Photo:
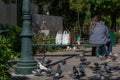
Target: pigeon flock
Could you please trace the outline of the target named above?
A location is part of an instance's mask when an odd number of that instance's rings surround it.
[[[92,70],[93,72],[94,74],[95,72],[95,77],[92,79],[90,80],[112,80],[107,76],[106,75],[106,74],[110,74],[112,73],[112,69],[108,62],[101,63],[88,61],[83,54],[80,54],[79,56],[80,62],[78,62],[79,64],[79,66],[73,65],[72,68],[68,74],[71,78],[73,80],[86,80],[81,78],[86,77],[87,74],[85,73],[87,73],[86,68],[88,68]],[[32,73],[36,76],[40,76],[42,72],[45,72],[47,77],[52,77],[52,80],[62,80],[62,78],[66,75],[61,74],[63,73],[62,66],[68,63],[66,63],[66,60],[61,60],[62,65],[58,63],[56,67],[57,68],[53,70],[52,67],[52,65],[50,65],[52,62],[52,60],[48,59],[44,54],[40,59],[36,59],[36,60],[38,64],[38,68],[32,71]],[[118,57],[119,56],[114,55],[116,56],[110,56],[113,61],[116,61]],[[93,64],[93,65],[90,64],[94,63]],[[50,66],[47,66],[48,65]]]

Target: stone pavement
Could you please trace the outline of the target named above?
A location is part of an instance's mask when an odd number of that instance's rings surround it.
[[[59,63],[52,66],[53,71],[51,72],[54,74],[56,70],[58,64],[60,64],[63,72],[62,75],[65,76],[59,79],[60,80],[75,80],[77,79],[73,79],[69,74],[71,72],[72,72],[73,65],[74,66],[78,66],[78,65],[80,62],[79,58],[76,56],[71,56],[73,57],[69,58],[68,59],[69,55],[63,56],[59,54],[73,54],[71,55],[80,53],[82,52],[78,52],[72,51],[73,52],[65,51],[67,52],[62,52],[50,53],[46,53],[46,55],[50,55],[46,57],[52,60],[52,63],[54,63],[60,60],[65,59],[66,59],[66,64],[64,65],[61,64],[63,63]],[[115,61],[113,61],[109,62],[110,67],[113,69],[112,72],[113,73],[107,74],[104,70],[102,65],[101,65],[102,67],[101,68],[104,75],[109,77],[110,79],[111,80],[120,80],[120,44],[119,44],[113,47],[113,53],[119,54],[118,55],[118,59]],[[92,73],[94,72],[90,69],[90,66],[93,66],[94,62],[96,62],[100,63],[100,64],[105,62],[105,60],[102,60],[102,62],[99,58],[92,56],[85,56],[85,59],[86,57],[88,61],[91,61],[91,64],[89,66],[85,66],[85,70],[86,76],[81,78],[80,80],[98,80],[94,78],[96,78],[96,73]],[[11,79],[16,80],[53,80],[53,76],[49,76],[49,78],[44,72],[39,75],[40,76],[28,75],[17,75],[13,73],[15,72],[11,72],[11,73],[13,76],[13,78]],[[50,54],[57,55],[57,54],[60,56],[51,56]],[[36,56],[35,58],[40,58],[40,56]],[[117,67],[116,69],[114,68]],[[88,50],[89,52],[89,49]]]

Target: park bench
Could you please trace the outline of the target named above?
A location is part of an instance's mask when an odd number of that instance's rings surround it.
[[[68,46],[75,47],[73,46],[77,47],[80,46],[87,47],[91,47],[92,49],[92,56],[97,56],[101,55],[101,52],[102,54],[104,47],[105,49],[104,45],[105,46],[104,44],[94,44],[84,43],[80,45],[76,44],[66,44],[68,45],[61,44],[33,44],[33,47],[42,46],[43,47],[47,47],[51,46],[52,48],[52,46],[56,47],[54,46],[59,47],[64,47]]]
[[[106,53],[105,44],[94,44],[84,43],[86,44],[81,44],[81,46],[87,47],[91,47],[92,49],[92,56],[97,56],[104,55],[105,51]]]
[[[37,46],[41,46],[45,47],[50,46],[59,46],[62,47],[69,46],[71,45],[67,45],[55,44],[33,44],[33,47]]]

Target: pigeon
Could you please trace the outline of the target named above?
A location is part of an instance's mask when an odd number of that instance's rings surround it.
[[[59,77],[58,76],[54,76],[53,79],[54,80],[59,80]]]
[[[50,76],[52,72],[52,67],[50,66],[48,66],[47,71],[46,69],[47,76]]]
[[[83,65],[81,64],[79,68],[80,76],[85,76],[86,75],[85,72]]]
[[[83,62],[87,60],[82,53],[81,55],[80,53],[79,58],[80,56],[80,61]]]
[[[98,67],[99,65],[98,61],[97,63],[96,61],[94,64],[95,67]]]
[[[63,66],[64,65],[66,64],[66,60],[61,60]]]
[[[62,74],[62,70],[60,64],[58,64],[55,76],[60,76]]]
[[[101,71],[97,71],[97,78],[100,80],[110,80],[109,77],[104,76],[102,72]]]
[[[76,67],[74,65],[73,68],[73,73],[74,75],[78,75],[79,73]]]
[[[45,58],[44,61],[45,64],[49,64],[53,61],[52,60]]]
[[[109,63],[104,63],[104,68],[107,73],[111,73],[110,68],[111,67],[107,64]]]
[[[56,72],[53,78],[53,80],[59,80],[60,75],[61,77],[62,71],[60,64],[58,64]]]
[[[110,80],[109,77],[104,76],[104,80]]]
[[[118,57],[118,55],[116,54],[112,55],[110,55],[111,59],[114,61],[116,61]]]
[[[45,70],[46,72],[47,69],[48,68],[41,64],[43,63],[39,62],[38,62],[39,67],[41,70]]]
[[[99,80],[104,79],[103,73],[101,71],[97,71],[97,77]]]
[[[44,53],[41,58],[42,63],[44,63],[44,61],[46,57],[46,55]]]
[[[43,66],[41,62],[38,62],[38,65],[41,71],[45,71],[47,74],[47,76],[50,76],[52,71],[52,67],[51,66],[45,67],[44,64]]]
[[[103,60],[104,57],[100,55],[97,57],[101,60]]]
[[[34,69],[32,72],[33,74],[37,76],[40,75],[41,71],[40,69]]]
[[[47,58],[46,57],[44,53],[41,59],[43,61],[41,62],[45,64],[49,64],[53,61]]]
[[[79,72],[75,66],[73,66],[73,72],[74,78],[79,79],[80,79],[80,75]]]
[[[90,63],[90,61],[86,61],[87,59],[83,56],[85,55],[81,54],[79,55],[81,63],[84,65],[89,65]]]
[[[82,61],[82,65],[88,65],[92,62],[88,61],[84,61],[83,63]]]
[[[100,67],[98,62],[95,62],[94,65],[96,67],[93,67],[93,70],[96,71],[100,70],[101,66]]]

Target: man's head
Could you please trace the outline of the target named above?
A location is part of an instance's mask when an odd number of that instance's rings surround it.
[[[92,19],[92,21],[97,22],[99,22],[101,18],[100,15],[95,15]]]

